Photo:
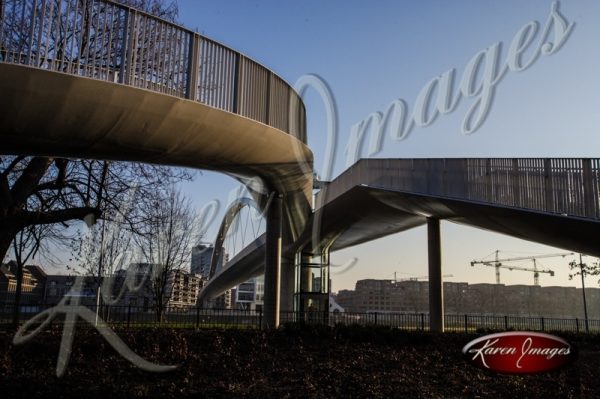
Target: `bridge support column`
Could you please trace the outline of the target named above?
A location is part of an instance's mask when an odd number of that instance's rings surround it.
[[[295,260],[283,257],[281,261],[281,279],[280,310],[283,315],[284,321],[289,320],[292,316],[291,312],[295,311],[294,310],[295,277]]]
[[[443,286],[442,279],[441,254],[440,220],[435,218],[427,218],[428,244],[429,281],[429,300],[430,330],[433,332],[443,332],[444,328]]]
[[[265,263],[264,286],[264,327],[268,329],[279,327],[280,297],[280,282],[282,243],[282,197],[279,193],[275,193],[266,215],[266,246]]]

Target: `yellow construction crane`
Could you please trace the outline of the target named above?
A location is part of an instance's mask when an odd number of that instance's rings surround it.
[[[534,285],[539,285],[539,273],[547,273],[551,276],[554,276],[554,271],[548,269],[540,270],[537,267],[537,259],[556,257],[563,257],[574,255],[574,253],[562,253],[520,257],[499,259],[499,250],[495,250],[495,261],[477,260],[471,261],[470,263],[472,267],[479,263],[480,265],[495,267],[496,271],[496,284],[500,284],[500,268],[506,268],[504,269],[527,271],[533,272],[534,276]],[[519,266],[505,265],[501,262],[521,261],[520,260],[533,260],[533,268],[528,268]]]

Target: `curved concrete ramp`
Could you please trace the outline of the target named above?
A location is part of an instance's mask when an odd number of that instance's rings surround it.
[[[220,171],[238,178],[259,178],[258,183],[266,184],[269,189],[287,193],[300,192],[307,202],[311,198],[312,178],[304,171],[312,169],[312,154],[307,146],[292,136],[272,127],[241,116],[196,102],[123,85],[22,66],[0,63],[0,140],[2,153],[137,161]],[[259,192],[260,184],[252,188]]]
[[[286,82],[271,71],[240,53],[187,29],[127,6],[106,0],[92,1],[73,7],[70,0],[52,2],[49,12],[13,0],[0,3],[0,154],[34,155],[135,161],[221,171],[245,183],[262,210],[272,196],[273,205],[267,211],[267,241],[265,259],[265,317],[268,326],[277,326],[279,300],[277,296],[282,239],[295,240],[302,233],[311,211],[312,189],[312,153],[306,145],[305,109],[300,97]]]

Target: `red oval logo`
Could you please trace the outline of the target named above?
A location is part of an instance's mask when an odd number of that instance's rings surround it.
[[[463,349],[463,354],[471,364],[484,369],[501,373],[522,374],[539,373],[557,369],[571,362],[575,357],[575,350],[568,342],[561,338],[548,334],[533,332],[522,332],[506,332],[487,335],[476,339],[468,343]]]

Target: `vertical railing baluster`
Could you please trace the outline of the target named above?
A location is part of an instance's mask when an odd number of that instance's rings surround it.
[[[134,81],[134,86],[138,87],[142,87],[142,80],[143,82],[145,72],[143,66],[144,68],[145,51],[144,51],[146,36],[146,19],[143,14],[139,14],[136,19],[137,19],[138,31],[136,32],[137,36],[136,49],[135,48],[136,54],[135,73],[133,81]]]
[[[220,109],[224,109],[223,97],[224,93],[223,87],[225,78],[224,59],[224,50],[221,46],[217,46],[215,54],[216,58],[216,82],[217,82],[215,91],[216,99],[215,106]]]
[[[185,86],[186,82],[183,80],[184,72],[187,68],[186,67],[186,63],[182,60],[185,56],[187,46],[185,46],[184,41],[185,33],[181,30],[176,30],[176,50],[175,57],[174,68],[171,72],[176,78],[174,83],[173,88],[170,92],[179,97],[185,97]]]
[[[235,53],[233,60],[234,64],[233,73],[233,101],[232,99],[233,107],[232,112],[239,113],[239,108],[238,104],[239,98],[239,92],[240,70],[240,53]]]
[[[144,41],[145,68],[143,88],[150,90],[152,90],[151,86],[152,80],[152,60],[154,49],[155,42],[153,39],[155,28],[157,23],[150,18],[144,16],[143,20],[145,28]]]
[[[57,0],[56,21],[56,30],[54,33],[54,53],[52,59],[52,65],[51,70],[56,70],[54,69],[60,70],[60,62],[59,51],[61,44],[60,32],[62,16],[62,0]]]
[[[65,66],[65,59],[67,51],[68,41],[67,43],[69,21],[71,10],[71,1],[67,0],[66,4],[65,17],[65,22],[64,37],[62,43],[62,53],[59,61],[60,63],[59,70],[64,72]],[[59,20],[59,33],[62,26],[62,16]]]
[[[107,78],[105,79],[102,74],[102,69],[104,49],[104,26],[106,22],[107,13],[106,12],[106,7],[102,7],[103,3],[99,1],[97,4],[97,13],[95,33],[95,43],[94,66],[93,68],[94,72],[94,76],[96,79],[107,80]]]
[[[105,61],[103,61],[104,65],[106,80],[112,82],[117,82],[118,76],[116,76],[116,71],[113,65],[112,59],[113,49],[113,33],[115,21],[115,7],[108,4],[108,9],[105,9],[106,16],[105,17],[105,24],[104,28],[108,35],[107,42],[107,48],[104,54]]]
[[[543,209],[548,212],[554,212],[555,209],[554,204],[554,194],[552,172],[551,163],[551,159],[545,157],[543,161],[544,163],[544,177],[545,201],[545,205]]]
[[[245,92],[244,82],[246,78],[245,73],[245,61],[243,56],[237,53],[236,58],[237,60],[236,65],[237,69],[236,78],[235,85],[236,83],[236,101],[235,101],[237,114],[244,115],[244,90]]]
[[[37,5],[38,0],[34,0],[32,7],[31,16],[31,24],[29,36],[28,52],[27,54],[26,65],[31,65],[31,61],[33,53],[34,40],[33,40],[35,32],[36,19]],[[21,18],[20,22],[24,23],[26,4],[27,3],[23,2],[23,6]],[[21,54],[18,54],[19,60],[18,64],[20,62]],[[12,9],[16,14],[16,6]],[[22,49],[20,46],[19,53]]]
[[[271,90],[271,86],[272,72],[267,72],[266,77],[266,88],[265,93],[266,91],[265,106],[265,124],[273,126],[272,125],[270,118],[270,112]]]
[[[164,23],[159,23],[158,30],[156,34],[156,40],[158,43],[157,47],[155,51],[155,59],[153,69],[153,76],[154,74],[153,83],[153,90],[159,92],[163,93],[167,91],[169,84],[163,81],[164,77],[166,73],[162,64],[162,59],[161,55],[163,51],[166,51],[166,46],[164,45],[163,32],[163,28],[167,28]]]
[[[74,54],[75,44],[77,41],[76,37],[78,17],[79,13],[79,4],[78,0],[75,4],[75,8],[73,14],[73,27],[70,41],[69,57],[67,60],[67,69],[68,73],[74,73]],[[79,57],[79,50],[77,55]],[[68,26],[68,20],[67,23]]]
[[[131,85],[131,81],[132,69],[134,68],[135,62],[134,58],[137,39],[136,20],[136,15],[135,10],[128,8],[125,13],[125,26],[122,47],[122,55],[120,79],[120,83]]]
[[[45,37],[44,55],[43,62],[46,66],[46,69],[52,70],[53,59],[53,55],[49,54],[49,48],[51,47],[52,29],[53,27],[54,1],[51,1],[49,8],[49,16],[47,17],[48,23],[48,33]]]
[[[587,158],[582,160],[582,181],[581,188],[583,191],[582,195],[583,203],[583,214],[580,216],[591,217],[595,217],[595,203],[593,185],[593,181],[592,166],[591,159]]]
[[[87,58],[84,58],[89,56],[89,36],[90,22],[88,18],[89,14],[89,9],[88,5],[87,0],[84,0],[84,3],[82,7],[82,16],[81,27],[79,59],[77,71],[77,75],[86,76],[85,70],[87,67]]]
[[[164,51],[162,55],[162,63],[161,70],[163,75],[161,80],[164,87],[165,87],[164,92],[167,93],[169,92],[168,86],[169,88],[172,83],[168,73],[167,72],[167,66],[169,59],[169,53],[171,50],[172,43],[171,43],[173,32],[170,26],[167,26],[165,30],[165,36],[164,40],[165,42]]]
[[[198,75],[199,64],[200,38],[197,34],[192,34],[189,45],[189,52],[190,56],[188,60],[188,77],[186,91],[186,98],[192,100],[196,100],[197,91],[198,87],[197,79]]]
[[[92,47],[92,38],[94,37],[93,33],[95,33],[94,26],[94,0],[91,1],[89,8],[89,14],[90,12],[88,27],[89,34],[88,35],[88,41],[87,54],[84,76],[89,77],[93,77],[93,53],[94,51]],[[94,39],[94,45],[96,45],[95,38]]]

